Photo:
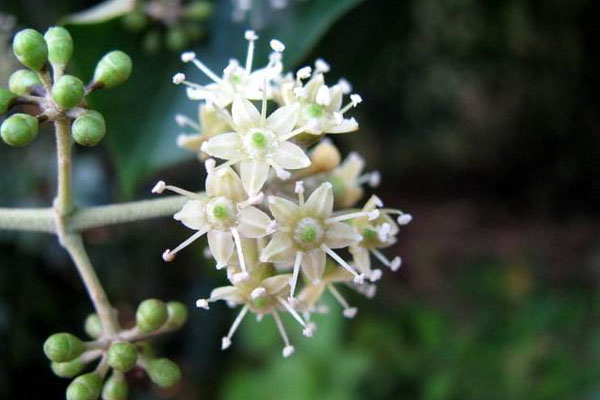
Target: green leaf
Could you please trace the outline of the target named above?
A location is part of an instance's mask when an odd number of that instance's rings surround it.
[[[121,87],[93,94],[90,99],[92,106],[105,115],[107,126],[107,141],[115,166],[122,194],[126,197],[131,197],[141,182],[160,169],[186,159],[193,159],[193,155],[175,146],[175,140],[180,130],[173,121],[176,112],[196,117],[198,103],[188,100],[183,89],[172,84],[172,76],[177,72],[184,72],[189,80],[201,83],[209,83],[194,66],[182,64],[178,55],[164,51],[154,56],[141,52],[140,38],[124,31],[118,20],[99,25],[69,26],[76,44],[74,63],[84,78],[90,76],[98,59],[106,52],[118,47],[132,56],[134,67],[132,78]],[[274,13],[274,17],[262,32],[257,33],[262,37],[257,44],[255,66],[266,65],[270,38],[277,38],[285,43],[284,63],[289,69],[300,62],[333,23],[362,0],[312,0],[304,2],[295,2],[286,9]],[[232,21],[230,1],[218,1],[215,8],[215,14],[210,22],[208,39],[195,48],[191,48],[204,63],[217,72],[222,71],[230,58],[245,59],[247,42],[243,39],[247,26]]]
[[[92,24],[104,22],[116,18],[120,17],[134,10],[135,6],[135,0],[109,0],[96,5],[86,10],[66,16],[61,22],[65,24]]]

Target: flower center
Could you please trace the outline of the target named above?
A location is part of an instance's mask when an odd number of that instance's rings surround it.
[[[246,151],[251,158],[256,158],[263,159],[265,155],[273,150],[277,145],[277,139],[275,134],[268,130],[265,129],[261,130],[253,130],[244,136],[244,147]]]
[[[221,196],[209,201],[207,208],[207,214],[209,222],[217,229],[226,229],[231,227],[236,221],[237,213],[235,205],[230,199]]]
[[[324,108],[318,104],[314,103],[310,103],[305,109],[306,114],[311,118],[320,118],[323,116],[324,112]]]
[[[294,241],[299,248],[303,250],[308,250],[319,246],[320,245],[324,235],[324,230],[321,223],[316,219],[308,217],[300,220],[296,225],[293,236]]]
[[[265,148],[267,144],[267,140],[263,132],[254,132],[252,135],[252,142],[255,148],[263,149]]]

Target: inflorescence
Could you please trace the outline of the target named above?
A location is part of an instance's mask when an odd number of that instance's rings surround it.
[[[344,79],[329,87],[324,79],[331,66],[319,58],[314,65],[301,68],[294,74],[283,72],[282,56],[286,46],[277,40],[269,42],[273,51],[265,67],[253,68],[256,33],[247,30],[248,51],[244,64],[232,59],[220,75],[215,73],[191,52],[182,53],[183,63],[193,63],[210,81],[202,84],[191,81],[182,73],[174,74],[173,83],[187,87],[187,96],[192,100],[199,100],[199,122],[180,114],[176,116],[176,123],[195,132],[178,136],[177,144],[197,153],[204,162],[207,173],[205,193],[191,192],[159,181],[152,190],[155,194],[167,190],[187,196],[190,200],[173,217],[196,233],[173,249],[168,249],[162,254],[165,261],[173,261],[178,253],[200,237],[207,235],[209,252],[216,261],[216,268],[226,270],[230,285],[214,289],[208,298],[198,299],[196,307],[208,309],[210,303],[220,300],[242,308],[227,334],[222,340],[222,348],[227,349],[236,330],[249,311],[260,319],[265,315],[272,316],[284,342],[283,354],[286,358],[294,352],[279,314],[288,313],[300,324],[304,335],[311,338],[316,327],[310,314],[324,310],[321,300],[323,294],[328,291],[341,306],[345,317],[352,318],[356,313],[337,288],[345,285],[369,297],[375,295],[375,284],[383,274],[373,264],[381,264],[395,272],[401,265],[400,257],[388,258],[381,250],[394,245],[400,227],[409,223],[413,217],[397,209],[385,208],[381,199],[373,194],[360,209],[355,206],[364,195],[363,184],[376,188],[381,178],[378,172],[363,173],[364,161],[357,153],[352,153],[342,162],[338,149],[324,136],[357,131],[359,123],[347,114],[363,100]]]

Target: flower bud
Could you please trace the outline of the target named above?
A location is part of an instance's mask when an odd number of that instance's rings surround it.
[[[48,58],[51,63],[63,67],[70,61],[73,51],[73,41],[69,32],[64,27],[51,27],[46,32],[44,36],[48,49]]]
[[[101,321],[99,317],[96,313],[92,313],[87,316],[84,325],[84,330],[88,336],[94,339],[98,339],[102,334],[103,330]]]
[[[122,374],[114,374],[105,382],[102,394],[102,400],[127,400],[129,391],[128,385],[125,379]]]
[[[0,115],[6,113],[8,110],[13,100],[14,100],[16,96],[14,92],[7,90],[3,88],[0,88]]]
[[[21,69],[16,71],[10,76],[8,85],[11,92],[20,95],[26,95],[30,94],[30,89],[35,86],[41,86],[42,84],[36,73],[30,70],[25,69]]]
[[[138,357],[138,353],[134,345],[125,341],[121,341],[119,342],[114,342],[110,347],[107,353],[108,364],[115,369],[122,372],[127,372],[135,366]]]
[[[97,111],[90,110],[77,118],[72,125],[71,130],[73,139],[79,144],[85,146],[96,146],[103,138],[105,136],[106,128],[104,117]]]
[[[213,7],[211,3],[207,1],[196,1],[187,5],[184,9],[183,13],[185,17],[192,19],[196,19],[201,20],[206,19],[211,16],[213,11]]]
[[[95,84],[105,88],[110,88],[119,85],[128,79],[132,70],[132,62],[130,57],[126,53],[117,50],[107,53],[99,62],[96,67],[93,80]]]
[[[96,373],[88,373],[75,378],[68,387],[66,393],[67,400],[96,400],[99,396],[102,385],[102,378]]]
[[[76,376],[82,372],[86,365],[78,358],[73,360],[68,362],[52,362],[51,367],[52,371],[58,376],[64,378],[72,378]]]
[[[27,67],[33,70],[38,71],[42,69],[46,62],[48,57],[48,50],[46,42],[41,34],[35,30],[31,29],[25,29],[16,34],[13,41],[13,51],[18,60]]]
[[[136,314],[137,327],[143,332],[151,332],[159,328],[167,321],[168,313],[165,303],[156,299],[148,299],[139,304]]]
[[[167,48],[172,51],[179,51],[184,49],[188,45],[189,39],[184,29],[180,27],[173,27],[167,31],[165,39],[165,43]]]
[[[170,329],[177,329],[183,325],[184,325],[187,319],[188,315],[187,309],[183,303],[173,301],[168,303],[167,304],[168,314],[167,327]]]
[[[330,171],[339,165],[341,158],[339,151],[334,144],[327,140],[320,143],[315,147],[311,155],[312,165],[310,166],[311,172],[317,173],[328,172]]]
[[[10,116],[3,122],[0,128],[0,135],[5,143],[9,145],[18,147],[27,145],[33,141],[37,135],[38,129],[38,120],[34,117],[27,114],[18,113]]]
[[[85,90],[83,82],[80,79],[70,75],[64,75],[53,86],[51,93],[52,98],[57,105],[62,109],[69,109],[80,103],[83,98]]]
[[[124,26],[131,31],[138,32],[144,29],[148,22],[148,19],[144,13],[140,11],[134,11],[125,15],[122,20]]]
[[[150,360],[147,364],[147,373],[152,382],[163,388],[168,388],[178,383],[181,378],[181,371],[177,364],[166,358]]]
[[[69,333],[58,333],[49,337],[44,344],[44,351],[46,355],[51,361],[58,362],[67,362],[71,361],[80,355],[85,349],[85,345],[80,339]]]

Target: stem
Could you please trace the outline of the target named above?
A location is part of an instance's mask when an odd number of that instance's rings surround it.
[[[115,335],[119,330],[119,326],[115,313],[99,280],[87,254],[80,235],[76,234],[70,234],[62,239],[62,245],[68,252],[74,262],[97,312],[102,324],[104,332],[111,336]]]
[[[65,118],[55,121],[58,167],[58,191],[54,206],[59,218],[63,218],[71,214],[74,209],[72,197],[71,178],[72,141],[69,130],[69,120]]]
[[[50,208],[34,209],[22,209],[0,208],[0,229],[9,230],[32,231],[51,233],[56,232],[55,217],[54,210]]]

